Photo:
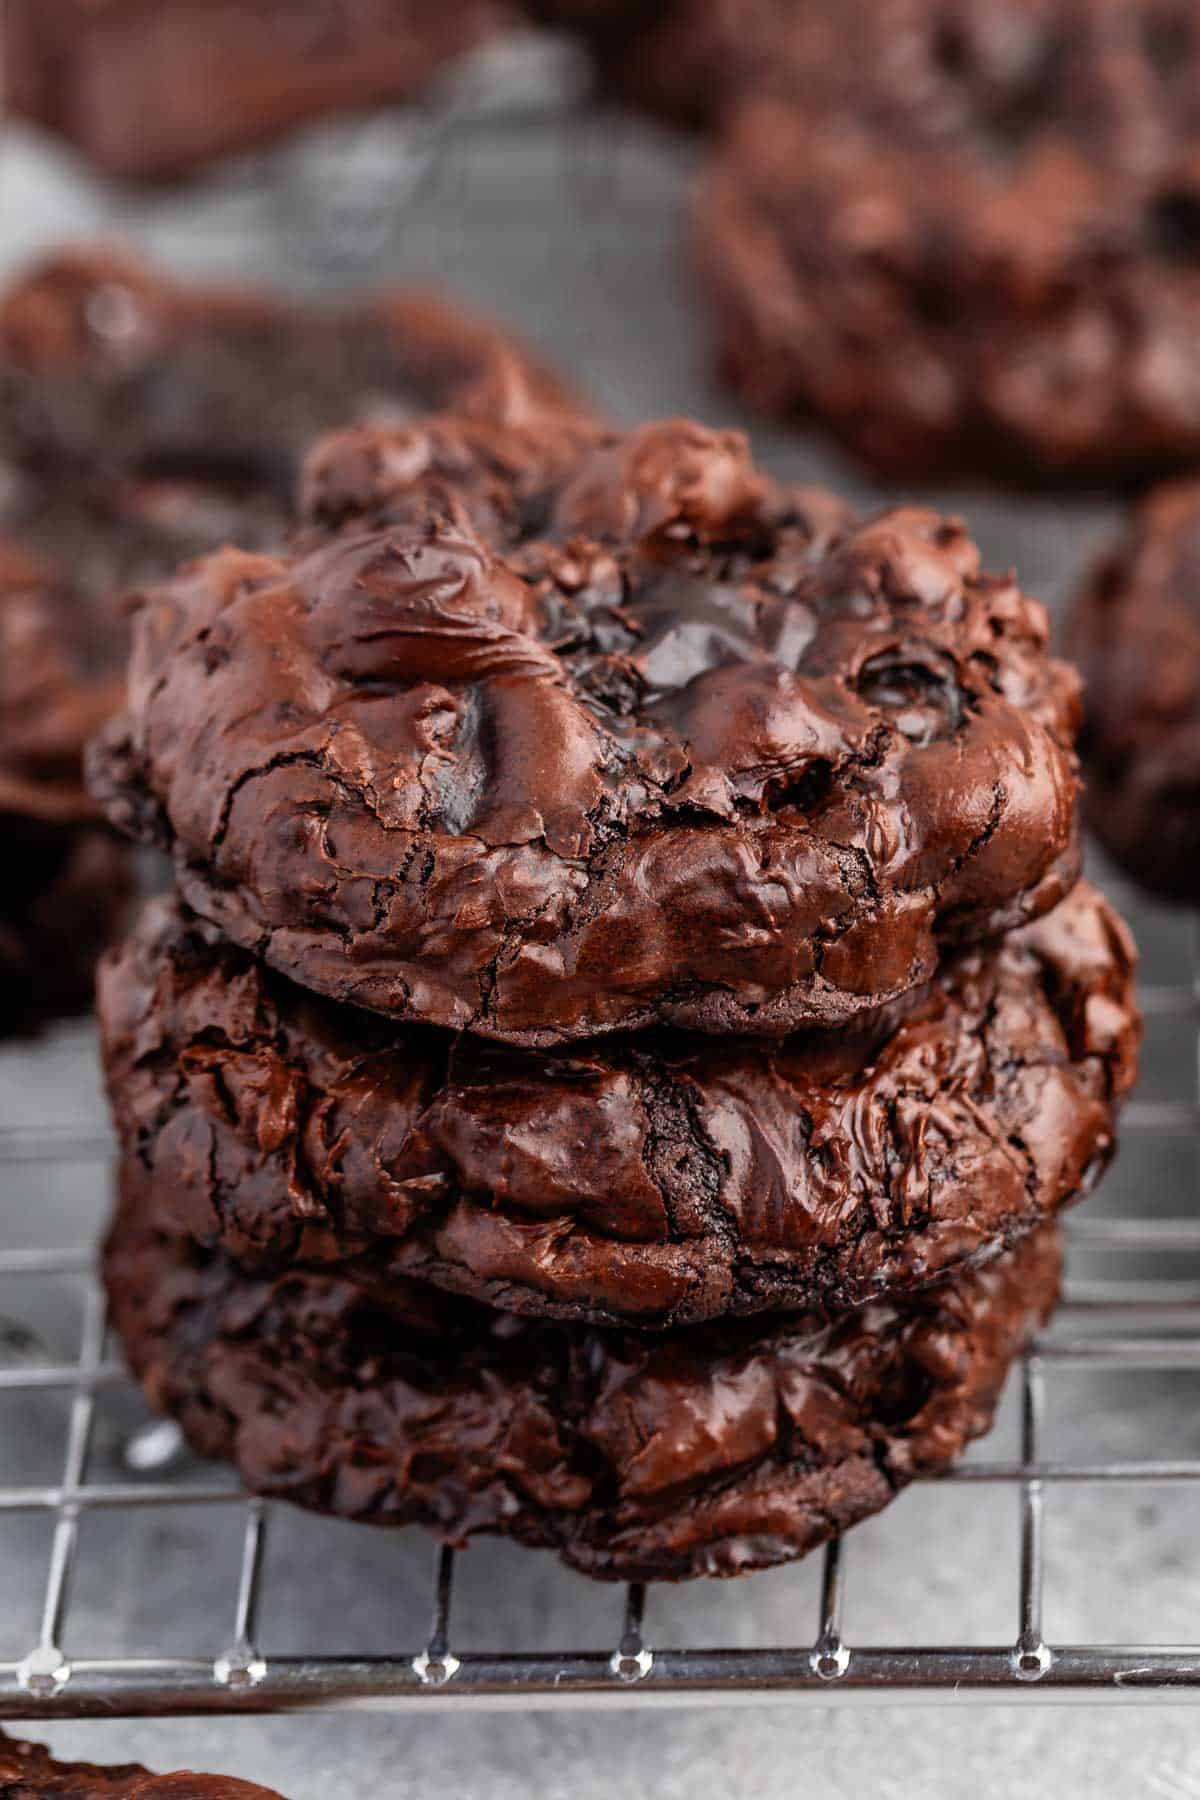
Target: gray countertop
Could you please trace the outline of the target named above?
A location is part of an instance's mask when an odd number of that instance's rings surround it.
[[[1065,1797],[1139,1791],[1169,1800],[1200,1793],[1200,1719],[1192,1712],[1109,1705],[1067,1711],[901,1706],[880,1710],[758,1708],[539,1714],[340,1715],[54,1724],[36,1732],[62,1754],[224,1770],[275,1785],[293,1800],[452,1791],[467,1800],[624,1794],[674,1800],[703,1790],[733,1796],[1001,1796],[1037,1788]],[[446,152],[400,212],[371,272],[436,281],[518,327],[612,413],[629,419],[679,411],[752,426],[760,459],[783,475],[831,480],[869,502],[872,492],[815,441],[745,420],[706,372],[703,321],[683,252],[690,152],[650,132],[598,119],[486,133]],[[1,273],[47,241],[101,230],[126,232],[182,269],[320,286],[334,277],[295,226],[329,182],[292,160],[267,160],[234,181],[133,204],[84,181],[65,156],[13,130],[0,159]],[[854,1535],[845,1629],[852,1642],[1008,1642],[1014,1633],[1017,1516],[1011,1492],[945,1485],[914,1492]],[[1047,1508],[1047,1633],[1059,1641],[1119,1639],[1195,1643],[1200,1637],[1200,1567],[1190,1489],[1057,1489]],[[219,1651],[229,1635],[228,1597],[237,1544],[211,1508],[148,1519],[90,1518],[71,1609],[71,1641],[102,1651]],[[393,1538],[286,1514],[273,1525],[266,1648],[307,1648],[315,1612],[330,1649],[382,1649],[419,1642],[427,1606],[428,1552],[415,1533]],[[456,1640],[476,1646],[613,1643],[621,1596],[569,1577],[549,1559],[497,1544],[465,1555],[455,1602]],[[1110,504],[960,493],[950,503],[970,519],[992,566],[1017,565],[1026,584],[1056,606],[1118,515]],[[807,1565],[731,1585],[701,1584],[651,1595],[649,1638],[697,1644],[811,1640],[819,1572]],[[1133,1456],[1168,1441],[1179,1456],[1200,1451],[1193,1378],[1083,1380],[1060,1400],[1055,1442]],[[0,1119],[27,1125],[101,1117],[90,1029],[81,1025],[0,1054]],[[86,1243],[103,1216],[103,1181],[94,1168],[30,1168],[6,1177],[0,1244]],[[1098,1210],[1184,1211],[1196,1187],[1195,1144],[1134,1141],[1094,1204]],[[45,1523],[10,1517],[0,1527],[0,1658],[20,1656],[32,1640],[45,1560]],[[58,1479],[63,1407],[38,1395],[0,1406],[0,1457],[24,1478]],[[1149,974],[1159,981],[1179,974],[1189,935],[1184,921],[1136,907]],[[1162,1094],[1193,1082],[1192,1047],[1169,1033],[1151,1042],[1147,1088]],[[96,1456],[116,1463],[134,1415],[128,1400],[101,1409]],[[20,1298],[48,1339],[72,1331],[67,1300],[52,1292]],[[0,1310],[20,1311],[8,1288]],[[1012,1442],[1011,1406],[1000,1439]]]

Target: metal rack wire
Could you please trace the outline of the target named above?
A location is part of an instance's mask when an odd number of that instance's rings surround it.
[[[71,1398],[61,1476],[50,1484],[0,1484],[0,1530],[11,1515],[37,1513],[54,1520],[36,1639],[19,1661],[0,1664],[0,1719],[269,1711],[346,1706],[418,1707],[612,1705],[771,1698],[827,1703],[884,1698],[1200,1698],[1200,1644],[1049,1643],[1043,1630],[1044,1512],[1047,1491],[1057,1485],[1200,1483],[1200,1457],[1077,1458],[1057,1453],[1044,1421],[1052,1384],[1067,1370],[1200,1370],[1200,1284],[1173,1278],[1071,1279],[1060,1316],[1019,1369],[1020,1441],[1016,1458],[968,1460],[939,1480],[1011,1487],[1020,1512],[1018,1610],[1011,1641],[977,1648],[939,1642],[860,1648],[842,1633],[842,1608],[854,1539],[828,1547],[812,1632],[799,1642],[761,1648],[674,1649],[653,1641],[653,1591],[596,1589],[594,1609],[612,1613],[611,1652],[548,1647],[533,1653],[474,1653],[453,1631],[455,1553],[439,1548],[432,1558],[432,1618],[425,1640],[384,1656],[274,1655],[258,1640],[266,1542],[276,1504],[248,1498],[226,1479],[181,1482],[171,1470],[172,1427],[149,1426],[138,1461],[152,1477],[115,1482],[91,1479],[89,1459],[98,1394],[129,1382],[107,1341],[103,1302],[89,1250],[0,1250],[0,1277],[52,1277],[78,1285],[84,1303],[77,1359],[65,1362],[29,1358],[0,1368],[0,1393],[64,1393]],[[228,1645],[218,1657],[66,1654],[70,1595],[85,1515],[100,1509],[162,1509],[183,1502],[242,1513],[240,1568],[229,1601]],[[1200,1252],[1200,1218],[1086,1217],[1069,1228],[1073,1249],[1127,1256]],[[0,1124],[0,1165],[74,1162],[105,1169],[109,1142],[87,1129],[44,1132]],[[1126,1112],[1125,1133],[1200,1133],[1200,1090],[1193,1099],[1135,1101]],[[1200,1024],[1200,941],[1188,983],[1143,992],[1147,1015]],[[730,1611],[738,1607],[738,1583],[725,1590]]]

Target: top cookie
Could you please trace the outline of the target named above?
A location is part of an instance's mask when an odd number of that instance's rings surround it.
[[[732,130],[699,215],[702,252],[717,295],[724,364],[755,403],[819,416],[871,464],[911,479],[914,470],[956,475],[968,466],[1016,477],[1133,477],[1195,459],[1200,449],[1200,22],[1189,0],[852,0],[833,14],[815,7],[804,32],[784,6],[773,67]]]
[[[114,823],[171,847],[185,903],[305,986],[366,1007],[534,1046],[660,1021],[707,1030],[779,1033],[805,1022],[835,1023],[927,979],[942,941],[998,933],[1048,908],[1074,880],[1076,677],[1046,655],[1046,614],[1007,577],[986,576],[961,524],[908,508],[856,525],[832,499],[780,489],[756,470],[743,437],[677,420],[618,435],[582,427],[514,432],[444,420],[385,437],[353,432],[315,454],[307,501],[316,522],[286,556],[217,555],[150,595],[137,622],[128,708],[96,750],[93,781]]]

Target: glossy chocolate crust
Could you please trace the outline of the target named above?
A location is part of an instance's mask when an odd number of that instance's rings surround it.
[[[945,942],[1006,931],[1055,904],[1075,878],[1077,678],[1046,654],[1046,613],[1008,577],[986,576],[962,524],[910,507],[856,525],[830,496],[781,489],[756,471],[743,437],[675,419],[619,435],[560,427],[502,431],[444,420],[392,434],[348,433],[314,452],[306,488],[312,527],[286,556],[218,555],[149,595],[136,623],[129,704],[91,763],[94,786],[115,824],[171,849],[184,903],[305,987],[382,1012],[539,1047],[648,1023],[778,1035],[802,1023],[839,1023],[928,979]]]
[[[1003,1257],[900,1302],[881,1301],[830,1324],[803,1314],[654,1335],[518,1319],[418,1284],[316,1272],[253,1280],[223,1257],[163,1231],[162,1196],[128,1160],[123,1167],[123,1199],[103,1259],[115,1327],[152,1404],[178,1419],[195,1450],[233,1461],[250,1489],[334,1514],[390,1525],[421,1522],[454,1544],[486,1531],[557,1549],[569,1565],[595,1576],[632,1579],[734,1574],[797,1557],[881,1507],[915,1475],[942,1468],[989,1425],[1009,1364],[1053,1306],[1060,1272],[1057,1233],[1045,1226]]]
[[[283,1800],[276,1791],[228,1777],[184,1771],[157,1776],[138,1764],[100,1766],[79,1762],[66,1763],[55,1760],[45,1747],[0,1733],[0,1797],[4,1800],[115,1800]]]
[[[358,1258],[375,1270],[418,1277],[513,1312],[658,1327],[783,1306],[844,1310],[885,1292],[912,1289],[1012,1241],[1091,1186],[1112,1153],[1114,1105],[1133,1080],[1138,1032],[1129,934],[1099,894],[1082,883],[1052,915],[990,949],[959,953],[926,990],[834,1034],[811,1031],[780,1042],[643,1034],[546,1056],[386,1023],[309,996],[162,900],[150,905],[134,938],[104,962],[98,1002],[106,1073],[119,1135],[178,1229],[257,1270]]]
[[[80,644],[80,620],[71,595],[50,567],[0,535],[0,839],[5,877],[0,892],[0,1034],[32,1027],[47,1017],[80,1010],[91,1003],[95,959],[119,930],[132,887],[130,850],[104,824],[83,785],[83,745],[119,702],[119,687],[86,674]]]
[[[53,251],[10,285],[0,300],[0,527],[67,565],[107,634],[100,647],[123,662],[126,634],[112,625],[113,603],[129,589],[166,578],[191,558],[234,542],[244,549],[275,548],[292,522],[302,456],[321,431],[353,422],[400,424],[431,409],[453,406],[474,416],[513,421],[564,400],[558,383],[500,330],[427,293],[394,289],[324,307],[293,302],[281,294],[176,281],[121,248],[101,245]]]
[[[1094,569],[1077,598],[1070,625],[1070,645],[1086,678],[1084,748],[1087,761],[1086,808],[1091,829],[1129,874],[1146,887],[1170,899],[1195,904],[1200,898],[1200,482],[1183,482],[1156,489],[1138,508],[1124,537]]]
[[[266,0],[8,0],[5,16],[6,73],[12,110],[74,143],[98,168],[121,177],[160,178],[181,175],[223,153],[268,141],[308,119],[403,99],[423,89],[446,64],[511,23],[517,9],[498,0]]]
[[[698,205],[697,245],[715,297],[722,365],[744,394],[766,409],[819,417],[872,466],[905,479],[980,470],[1015,478],[1134,478],[1195,460],[1200,451],[1200,21],[1190,0],[856,0],[827,14],[825,75],[812,54],[795,74],[781,51],[772,97],[750,100],[738,115]]]

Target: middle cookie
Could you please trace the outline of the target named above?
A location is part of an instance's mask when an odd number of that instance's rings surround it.
[[[1138,1032],[1129,933],[1096,891],[1083,883],[1048,917],[991,948],[961,952],[923,989],[840,1032],[809,1031],[778,1042],[647,1033],[539,1056],[380,1020],[309,995],[162,901],[150,905],[134,938],[101,967],[99,1006],[108,1082],[125,1155],[140,1162],[171,1224],[255,1269],[350,1260],[367,1252],[374,1276],[412,1275],[510,1311],[659,1327],[766,1308],[851,1308],[882,1293],[917,1288],[1016,1239],[1090,1187],[1112,1152],[1114,1107],[1133,1079]]]

